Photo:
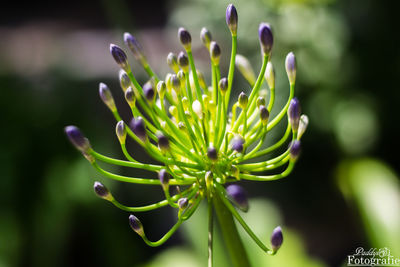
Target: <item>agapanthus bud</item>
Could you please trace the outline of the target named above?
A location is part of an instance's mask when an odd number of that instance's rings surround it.
[[[272,31],[269,24],[265,23],[261,23],[259,26],[259,36],[260,44],[262,48],[264,54],[269,55],[272,49],[273,43],[273,36]]]
[[[144,120],[140,117],[136,117],[138,118],[132,118],[130,125],[132,130],[136,135],[138,137],[144,142],[145,142],[147,137],[145,124]]]
[[[181,88],[181,82],[179,78],[178,79],[177,75],[173,74],[171,76],[171,84],[173,89],[174,89],[177,94],[178,95],[179,95]]]
[[[185,83],[186,79],[185,78],[186,76],[184,71],[183,70],[179,70],[177,74],[177,76],[180,82],[180,86],[181,88],[185,88]]]
[[[178,31],[178,37],[181,43],[185,49],[186,50],[190,50],[191,48],[191,36],[190,34],[185,28],[181,27]]]
[[[94,190],[97,196],[106,200],[111,201],[113,198],[111,194],[107,188],[101,183],[97,181],[94,184]]]
[[[129,217],[129,224],[132,229],[140,236],[143,237],[144,235],[143,225],[142,224],[139,219],[132,214]]]
[[[151,82],[146,82],[142,87],[145,98],[151,103],[154,101],[155,95],[155,91]]]
[[[267,64],[265,75],[264,75],[270,89],[273,88],[275,88],[275,74],[273,66],[271,62],[269,61]]]
[[[248,103],[248,96],[243,92],[242,91],[239,95],[238,100],[239,106],[243,109],[245,109],[247,107]]]
[[[288,112],[289,121],[291,125],[293,132],[297,132],[299,126],[299,122],[301,113],[301,109],[299,100],[295,97],[290,101]]]
[[[189,202],[188,198],[184,197],[185,198],[180,198],[178,201],[178,205],[180,210],[183,210],[187,208],[189,203]]]
[[[206,45],[207,49],[209,49],[210,43],[212,39],[212,37],[210,32],[207,28],[203,27],[201,31],[200,36],[201,40],[205,47]]]
[[[161,183],[164,187],[167,186],[168,186],[170,177],[169,173],[164,169],[161,169],[158,174],[158,177]]]
[[[245,191],[242,187],[236,184],[232,184],[226,187],[226,192],[230,201],[232,201],[238,208],[244,212],[247,212],[249,208],[249,206],[246,192]]]
[[[231,146],[232,150],[239,152],[237,153],[242,153],[244,149],[244,145],[245,141],[240,135],[236,135],[232,140],[231,142]]]
[[[291,85],[295,84],[296,76],[296,60],[295,56],[293,52],[290,52],[287,56],[286,58],[285,65],[286,70],[289,81],[289,82]]]
[[[293,160],[297,160],[298,157],[300,153],[301,149],[301,142],[298,140],[294,140],[290,143],[289,147],[290,151],[290,159]]]
[[[100,83],[99,86],[99,94],[101,98],[104,103],[111,111],[115,111],[116,109],[115,103],[111,92],[107,85],[103,83]]]
[[[169,66],[175,73],[179,71],[178,60],[177,62],[177,57],[174,53],[170,52],[167,57],[167,63]]]
[[[202,107],[200,102],[196,99],[192,104],[192,108],[193,110],[200,119],[203,119],[203,112]]]
[[[219,87],[221,91],[221,92],[223,96],[226,92],[228,88],[228,81],[226,77],[222,78],[219,82]]]
[[[255,74],[251,64],[247,58],[242,55],[238,54],[237,54],[235,59],[235,63],[241,73],[250,84],[254,84],[256,80]]]
[[[135,37],[130,34],[131,33],[126,32],[125,34],[124,32],[124,41],[127,46],[128,46],[135,58],[137,60],[141,61],[143,58],[142,48],[140,44],[138,42]]]
[[[157,85],[157,90],[161,100],[162,99],[163,99],[165,95],[166,89],[166,85],[164,81],[159,81]]]
[[[260,119],[262,123],[264,126],[268,124],[269,115],[269,111],[267,109],[264,105],[260,105],[259,109],[260,113]]]
[[[218,65],[220,60],[221,52],[220,46],[214,41],[213,40],[210,44],[209,53],[210,51],[210,57],[214,65]]]
[[[264,97],[263,96],[259,96],[257,99],[256,103],[258,108],[259,107],[262,105],[265,106],[266,102]]]
[[[116,134],[118,138],[120,143],[123,144],[124,144],[126,140],[127,130],[126,132],[126,127],[124,121],[120,120],[116,125]]]
[[[281,246],[283,242],[283,237],[282,230],[280,226],[277,226],[273,231],[271,237],[271,244],[273,252],[276,252]]]
[[[163,151],[165,151],[169,150],[170,147],[169,140],[166,136],[161,133],[158,133],[157,136],[158,140],[158,144],[159,148]]]
[[[207,150],[207,154],[208,158],[212,160],[213,161],[217,160],[218,158],[218,153],[216,149],[216,148],[213,147],[209,147]]]
[[[121,69],[119,72],[119,77],[120,85],[122,89],[124,92],[132,85],[131,81],[129,77],[125,71]]]
[[[135,104],[135,95],[132,87],[129,87],[125,92],[125,98],[126,100],[129,105],[129,106],[133,107]]]
[[[178,114],[178,110],[176,106],[175,105],[171,105],[169,108],[169,112],[173,117],[177,118]]]
[[[233,4],[229,4],[226,10],[226,22],[230,30],[232,35],[236,36],[237,32],[238,16],[237,11],[234,5]]]
[[[89,141],[76,126],[66,126],[64,129],[65,132],[68,138],[73,145],[79,150],[86,153],[91,147]]]
[[[298,134],[297,138],[300,139],[306,130],[309,123],[309,119],[307,115],[303,114],[304,115],[301,115],[299,123]]]
[[[112,44],[110,44],[110,52],[112,55],[117,64],[125,71],[128,72],[130,72],[130,67],[128,63],[126,54],[125,53],[121,48],[116,45]]]
[[[178,63],[181,69],[186,73],[188,73],[189,67],[189,61],[187,56],[182,50],[178,55]]]

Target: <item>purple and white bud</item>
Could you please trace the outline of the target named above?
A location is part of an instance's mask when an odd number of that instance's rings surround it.
[[[168,172],[164,169],[161,169],[158,174],[158,177],[163,187],[167,187],[169,184],[170,176]]]
[[[64,129],[65,132],[70,142],[80,151],[84,153],[87,153],[91,148],[89,141],[76,126],[66,126]]]
[[[290,152],[290,159],[293,161],[297,160],[300,154],[301,150],[301,142],[299,140],[295,140],[291,142],[289,146]]]
[[[115,103],[111,92],[107,85],[103,83],[100,83],[99,86],[99,94],[101,98],[104,103],[111,111],[115,111],[116,109]]]
[[[264,105],[260,105],[259,107],[260,115],[260,119],[262,123],[264,126],[268,124],[269,116],[269,112],[265,106]]]
[[[178,63],[181,69],[186,73],[188,73],[189,69],[189,61],[187,56],[182,50],[178,55]]]
[[[236,135],[232,140],[231,142],[231,146],[232,150],[233,150],[239,153],[242,153],[244,149],[245,140],[240,135]]]
[[[257,99],[256,103],[258,108],[259,107],[262,105],[265,106],[266,102],[264,97],[263,96],[259,96]]]
[[[129,77],[125,71],[121,69],[119,72],[119,77],[120,85],[123,91],[125,92],[128,88],[132,86],[132,85],[131,81]]]
[[[139,139],[144,142],[146,141],[147,137],[146,129],[144,120],[140,117],[135,118],[132,118],[130,125],[130,126],[132,130]]]
[[[127,57],[125,53],[119,46],[112,44],[110,44],[110,52],[117,64],[126,72],[130,72],[131,70],[127,60]]]
[[[126,127],[124,121],[120,120],[116,125],[116,134],[119,140],[120,144],[125,144],[127,133]]]
[[[159,148],[163,151],[166,151],[170,149],[169,139],[164,135],[162,133],[158,133],[157,136],[158,140],[158,144]]]
[[[228,81],[226,77],[222,78],[219,82],[219,87],[221,91],[221,94],[224,95],[225,95],[226,92],[228,88]]]
[[[135,58],[137,60],[142,62],[142,61],[144,58],[141,45],[139,43],[134,36],[127,32],[125,32],[124,35],[124,41],[127,46],[128,46]]]
[[[134,107],[135,105],[135,95],[132,87],[128,87],[126,91],[125,92],[124,97],[125,95],[125,100],[126,100],[130,107]]]
[[[200,37],[202,42],[207,49],[209,49],[210,43],[212,40],[212,36],[210,32],[207,28],[203,27],[200,33]]]
[[[106,200],[111,201],[113,200],[113,197],[107,188],[101,183],[97,181],[94,184],[94,191],[98,197],[102,198]]]
[[[296,76],[296,60],[295,56],[293,52],[290,52],[287,56],[286,58],[285,65],[286,70],[289,81],[290,84],[293,85],[295,84]]]
[[[132,214],[129,217],[129,224],[133,231],[134,230],[139,236],[143,237],[144,235],[143,225],[142,224],[138,218]]]
[[[289,123],[291,124],[292,130],[293,132],[297,132],[298,130],[301,112],[301,109],[299,100],[295,97],[292,99],[291,99],[288,110]]]
[[[175,73],[179,71],[178,60],[177,62],[177,57],[174,53],[170,52],[167,57],[167,63],[168,65]]]
[[[271,237],[271,244],[273,252],[279,251],[278,250],[281,246],[283,242],[283,237],[282,230],[280,226],[277,226],[273,231]]]
[[[244,189],[240,186],[236,184],[232,184],[226,187],[226,192],[230,201],[234,203],[238,208],[244,212],[247,212],[249,208],[248,200],[247,195]]]
[[[213,41],[210,44],[209,53],[210,51],[210,56],[211,60],[214,65],[218,65],[220,61],[221,51],[220,47],[217,42]]]
[[[207,150],[207,155],[210,160],[215,161],[218,159],[218,153],[216,149],[217,148],[211,147],[210,146]]]
[[[275,74],[273,66],[271,62],[269,61],[267,64],[265,75],[264,75],[270,89],[275,88]]]
[[[243,92],[242,91],[239,95],[238,100],[239,106],[243,109],[245,109],[247,107],[248,103],[248,96]]]
[[[269,24],[265,23],[261,23],[259,26],[259,38],[261,47],[264,54],[269,55],[272,49],[273,45],[273,36],[271,28]]]
[[[236,36],[237,33],[238,17],[237,11],[234,5],[233,4],[229,4],[226,10],[226,22],[233,36]]]
[[[178,95],[179,95],[181,88],[181,82],[179,78],[178,78],[176,74],[172,74],[171,77],[171,85],[173,89],[176,93]]]
[[[157,89],[160,99],[163,99],[165,95],[166,89],[166,85],[164,81],[159,81],[157,85]]]
[[[142,87],[145,98],[149,101],[147,102],[153,103],[153,102],[155,98],[155,91],[151,82],[146,82]]]
[[[191,37],[190,33],[184,28],[182,26],[178,31],[178,37],[182,45],[187,51],[191,49]]]
[[[298,132],[298,136],[296,137],[300,140],[307,128],[309,123],[309,119],[307,115],[303,114],[302,116],[301,114],[299,125]]]
[[[184,197],[186,198],[180,198],[178,201],[178,205],[180,210],[183,210],[187,208],[189,204],[189,202],[188,198]]]

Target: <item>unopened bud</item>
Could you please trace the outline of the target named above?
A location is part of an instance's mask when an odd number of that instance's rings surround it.
[[[238,100],[239,106],[243,109],[245,109],[247,107],[248,103],[248,96],[243,92],[242,91],[239,95]]]
[[[180,79],[176,76],[178,75],[172,74],[171,77],[171,85],[174,90],[175,91],[177,95],[179,95],[181,88],[181,83]]]
[[[273,66],[271,62],[269,61],[267,64],[265,75],[264,75],[270,89],[271,89],[275,88],[275,74]]]
[[[99,86],[99,94],[101,98],[104,103],[111,111],[115,111],[116,109],[115,103],[111,92],[107,85],[103,83],[100,83]]]
[[[218,154],[217,150],[213,147],[209,147],[207,151],[207,154],[208,158],[212,160],[212,161],[216,161],[218,158]]]
[[[130,107],[134,107],[135,105],[135,95],[133,90],[132,87],[129,87],[125,92],[125,98]]]
[[[113,197],[107,188],[101,183],[97,181],[94,184],[94,190],[97,196],[106,200],[111,201],[113,200]]]
[[[174,53],[170,52],[167,57],[167,63],[168,65],[175,73],[179,71],[179,65],[178,67],[177,57]]]
[[[295,97],[290,101],[288,112],[289,121],[291,125],[293,132],[297,132],[299,126],[299,122],[301,113],[301,109],[299,100]]]
[[[79,150],[84,153],[88,152],[91,148],[89,141],[82,133],[79,128],[78,128],[75,126],[66,126],[64,130],[70,142]]]
[[[121,119],[116,125],[116,134],[121,144],[125,144],[126,138],[127,133],[125,124]]]
[[[180,198],[178,201],[178,205],[180,210],[183,210],[187,208],[189,203],[189,202],[188,198],[184,197],[186,198]]]
[[[141,62],[144,58],[141,45],[139,43],[134,36],[133,37],[130,33],[126,32],[125,34],[124,32],[124,41],[127,46],[128,46],[135,58],[137,60]]]
[[[244,212],[247,212],[249,208],[248,200],[247,195],[244,189],[240,186],[236,184],[232,184],[226,187],[226,192],[230,201],[234,203],[238,208]]]
[[[220,46],[214,41],[213,40],[210,44],[210,56],[211,60],[214,65],[218,65],[220,61],[221,51]]]
[[[143,237],[144,235],[143,225],[142,224],[138,218],[131,214],[129,217],[129,224],[130,226],[139,236]]]
[[[178,63],[181,69],[186,73],[188,73],[189,69],[189,61],[187,56],[182,50],[178,55]]]
[[[297,138],[300,140],[307,128],[309,123],[309,119],[307,115],[303,114],[304,115],[301,115],[299,123],[298,134]]]
[[[145,142],[147,137],[146,129],[144,120],[140,117],[135,118],[132,118],[130,125],[132,130],[139,139],[141,139],[141,141]]]
[[[192,108],[193,110],[200,119],[203,119],[203,113],[201,103],[196,99],[192,104]]]
[[[200,36],[202,42],[207,49],[209,49],[210,43],[212,39],[211,33],[210,32],[207,28],[203,27],[201,31]]]
[[[221,91],[221,94],[224,95],[225,95],[226,92],[228,88],[228,82],[227,78],[223,77],[225,78],[222,78],[219,82],[219,87]]]
[[[237,153],[242,153],[244,149],[244,145],[245,141],[240,135],[236,135],[232,140],[231,145],[232,150],[239,152]]]
[[[256,103],[259,108],[261,105],[265,106],[266,102],[264,97],[260,96],[259,98],[258,96]]]
[[[238,54],[237,54],[235,59],[235,63],[241,73],[250,84],[252,85],[255,83],[256,79],[254,71],[248,59],[242,55]]]
[[[164,169],[161,169],[158,174],[158,177],[163,187],[167,187],[169,184],[170,176],[168,172]]]
[[[164,151],[165,151],[169,150],[170,146],[169,141],[167,137],[161,133],[157,134],[158,141],[158,145],[161,150]]]
[[[300,154],[301,148],[301,144],[299,140],[295,140],[291,142],[289,146],[290,152],[290,159],[294,161],[297,160],[297,159]]]
[[[125,92],[128,88],[132,86],[132,85],[131,81],[129,77],[125,71],[121,69],[119,73],[119,77],[120,85],[123,91]]]
[[[235,7],[233,4],[229,4],[226,10],[226,22],[233,36],[236,36],[237,32],[238,17],[236,8]]]
[[[187,51],[191,49],[191,36],[189,32],[185,29],[181,27],[178,31],[178,37],[182,45]]]
[[[269,55],[272,49],[273,43],[273,35],[269,24],[265,23],[261,23],[259,27],[259,36],[260,44],[264,54]]]
[[[178,118],[178,110],[176,106],[175,105],[171,105],[169,108],[169,112],[173,117]]]
[[[112,44],[110,44],[110,52],[117,64],[126,72],[130,72],[130,67],[128,63],[126,54],[125,53],[121,48],[116,45]]]
[[[269,115],[269,111],[267,109],[264,105],[260,105],[259,109],[260,113],[260,119],[262,123],[264,126],[268,124]]]
[[[271,244],[273,252],[276,252],[281,246],[283,242],[283,237],[282,230],[280,226],[277,226],[273,231],[271,237]]]
[[[146,82],[143,86],[143,92],[146,99],[152,104],[155,98],[155,91],[151,82]]]
[[[296,60],[295,56],[293,52],[290,52],[287,56],[286,58],[285,65],[286,70],[289,81],[290,84],[293,85],[295,84],[296,76]]]
[[[162,99],[163,99],[165,95],[166,89],[166,85],[164,81],[159,81],[157,85],[157,90],[161,100]]]

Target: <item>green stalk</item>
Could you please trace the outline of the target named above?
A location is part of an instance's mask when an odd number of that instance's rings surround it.
[[[248,256],[241,239],[240,240],[239,234],[231,213],[226,207],[218,195],[219,194],[213,194],[213,201],[215,210],[225,244],[228,250],[231,261],[234,267],[251,267]]]

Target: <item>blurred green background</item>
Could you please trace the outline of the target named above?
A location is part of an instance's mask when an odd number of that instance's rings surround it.
[[[114,135],[115,120],[98,97],[98,82],[105,82],[110,86],[124,119],[130,118],[118,82],[118,69],[108,51],[109,42],[123,46],[122,33],[127,30],[139,38],[151,64],[162,77],[167,73],[166,56],[171,50],[177,54],[181,49],[176,36],[178,26],[184,26],[192,33],[195,56],[199,66],[209,79],[207,53],[200,45],[199,32],[205,25],[221,45],[223,66],[226,73],[230,50],[229,32],[225,23],[225,11],[228,1],[199,0],[159,1],[70,1],[61,3],[11,1],[0,19],[0,88],[1,92],[0,121],[3,129],[0,133],[0,267],[27,266],[206,266],[206,244],[205,211],[201,208],[194,217],[162,247],[149,249],[129,227],[126,213],[97,198],[91,189],[95,179],[104,182],[122,202],[136,206],[163,198],[161,188],[114,183],[98,175],[65,138],[62,127],[72,124],[80,127],[96,149],[104,154],[122,158],[117,139]],[[352,255],[357,247],[372,248],[388,247],[394,256],[400,257],[400,195],[399,174],[398,101],[400,93],[397,83],[400,70],[398,45],[393,38],[398,33],[396,9],[384,1],[362,0],[250,0],[233,1],[239,13],[238,52],[249,57],[256,71],[260,66],[260,51],[257,36],[258,24],[263,21],[272,23],[275,39],[272,60],[277,72],[277,105],[283,105],[289,91],[284,69],[284,58],[289,51],[294,51],[298,61],[297,95],[302,102],[303,112],[310,116],[310,125],[303,139],[303,152],[293,174],[284,180],[267,183],[241,182],[251,196],[249,213],[245,218],[263,240],[268,241],[270,232],[279,223],[284,229],[285,243],[276,257],[265,256],[243,235],[254,266],[346,266],[347,255]],[[166,208],[139,215],[150,238],[160,237],[174,222],[175,214]],[[217,242],[216,266],[229,266],[222,244]],[[144,72],[129,54],[139,82],[147,81]],[[236,93],[247,87],[237,71],[234,88]],[[130,148],[140,161],[152,161],[133,144]],[[115,168],[116,172],[145,176],[145,172]]]

